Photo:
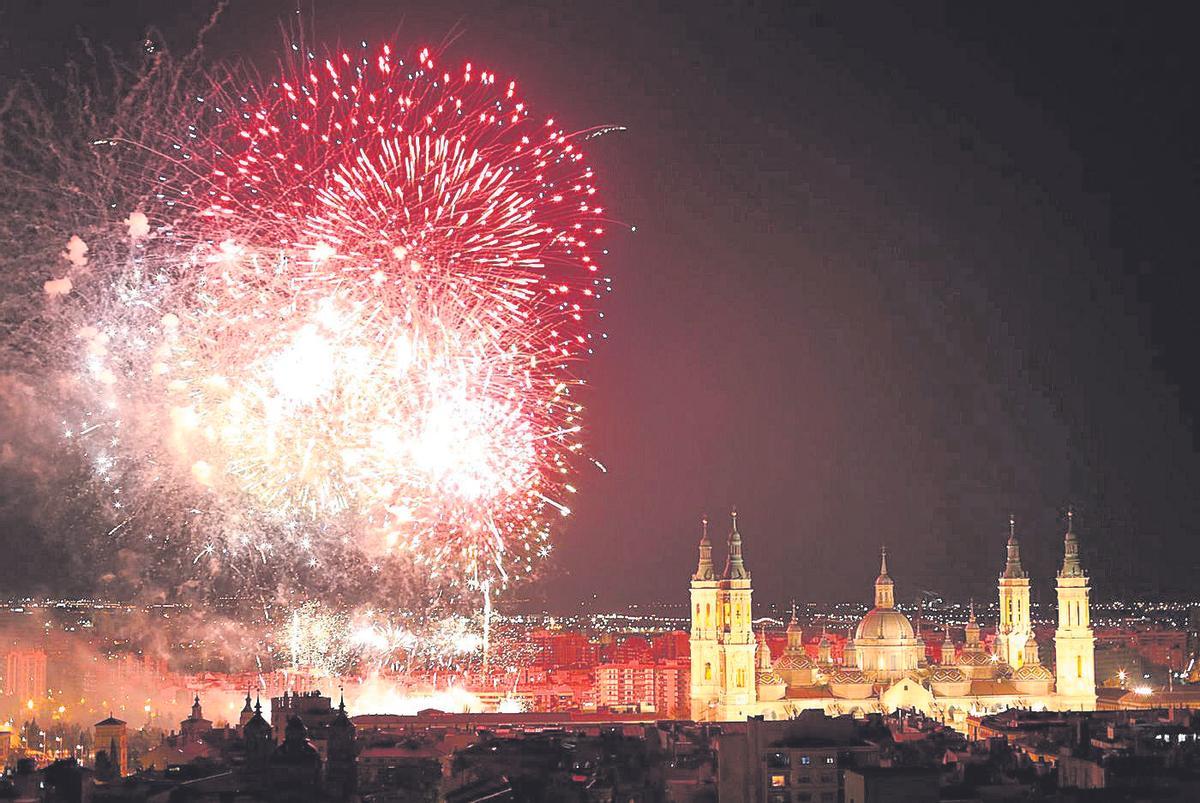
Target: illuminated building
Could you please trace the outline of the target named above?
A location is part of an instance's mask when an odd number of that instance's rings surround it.
[[[687,718],[689,714],[689,699],[688,676],[691,664],[686,660],[674,660],[662,662],[638,661],[602,664],[596,668],[597,706],[608,709],[630,709],[642,712],[655,711],[663,719]]]
[[[997,630],[997,653],[1001,661],[1016,669],[1023,665],[1025,644],[1033,635],[1030,617],[1030,581],[1021,564],[1019,546],[1015,533],[1015,522],[1010,515],[1010,535],[1007,547],[1007,558],[1005,568],[999,579],[999,624]]]
[[[691,590],[692,632],[690,651],[692,666],[691,688],[693,718],[698,720],[706,709],[715,706],[723,710],[738,710],[752,704],[756,699],[754,684],[756,643],[752,629],[751,575],[744,565],[741,536],[737,529],[737,517],[734,511],[732,528],[728,540],[728,554],[724,572],[719,580],[715,578],[711,556],[712,548],[707,532],[707,520],[704,520],[698,567],[693,577]]]
[[[115,769],[119,778],[128,775],[128,739],[126,722],[111,716],[95,724],[95,748],[97,753],[103,751],[107,753],[109,761]]]
[[[895,609],[894,582],[887,572],[886,549],[881,554],[881,570],[875,582],[875,605],[863,618],[855,630],[854,645],[857,666],[870,680],[883,683],[897,680],[916,670],[924,655],[924,645],[915,635],[912,625],[904,614]]]
[[[47,681],[47,656],[43,650],[15,650],[8,653],[6,662],[5,685],[5,693],[11,698],[19,701],[23,704],[31,699],[37,704],[46,696],[48,688]]]
[[[729,556],[721,579],[713,571],[712,548],[705,521],[699,547],[699,561],[690,586],[691,713],[694,720],[727,721],[762,715],[768,719],[787,719],[808,708],[833,715],[914,709],[960,728],[969,716],[1011,708],[1042,710],[1091,710],[1096,707],[1094,639],[1090,627],[1089,582],[1079,562],[1077,537],[1070,523],[1064,541],[1064,562],[1058,578],[1060,616],[1055,636],[1056,674],[1042,664],[1029,616],[1029,580],[1020,563],[1019,547],[1011,519],[1005,568],[999,582],[1000,619],[994,653],[983,643],[973,604],[961,651],[946,634],[937,665],[926,659],[925,645],[905,615],[895,608],[895,584],[888,571],[886,551],[874,584],[874,605],[856,626],[839,662],[835,660],[830,640],[823,634],[816,662],[807,654],[794,610],[784,651],[773,660],[765,638],[755,639],[751,629],[751,583],[735,514],[729,540]]]
[[[535,631],[529,638],[538,648],[538,663],[542,666],[561,666],[566,667],[590,664],[595,662],[597,653],[597,645],[593,644],[581,633],[559,629]]]
[[[1056,664],[1056,691],[1070,709],[1087,710],[1095,708],[1095,694],[1094,637],[1090,624],[1089,581],[1080,564],[1077,539],[1073,531],[1073,514],[1069,512],[1063,563],[1057,579],[1058,611],[1058,626],[1055,636]]]

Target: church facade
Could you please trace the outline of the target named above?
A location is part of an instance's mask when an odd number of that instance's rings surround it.
[[[1091,710],[1095,708],[1094,639],[1090,624],[1089,581],[1079,562],[1078,542],[1071,515],[1064,539],[1064,560],[1057,577],[1058,621],[1054,639],[1055,671],[1042,664],[1030,617],[1030,581],[1022,566],[1014,523],[1011,519],[1005,567],[999,578],[999,617],[994,652],[983,647],[973,605],[961,648],[946,635],[939,664],[926,661],[924,643],[906,616],[895,607],[894,582],[888,572],[886,550],[874,586],[874,604],[854,630],[840,662],[833,661],[829,640],[823,635],[814,661],[805,650],[801,629],[793,610],[783,653],[772,657],[763,632],[754,633],[751,576],[744,559],[742,539],[734,512],[724,571],[716,572],[706,520],[703,524],[697,567],[690,584],[691,714],[698,721],[730,721],[760,715],[770,719],[791,718],[804,709],[820,709],[830,715],[873,713],[912,707],[952,725],[962,725],[968,715],[1018,708],[1037,710]]]

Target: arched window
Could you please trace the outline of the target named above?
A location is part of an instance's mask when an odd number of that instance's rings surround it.
[[[711,628],[712,624],[711,608],[711,604],[706,603],[705,608],[705,613],[704,622],[706,628]]]
[[[712,680],[712,666],[711,662],[706,662],[704,666],[704,680]]]
[[[1076,658],[1076,662],[1077,678],[1083,678],[1082,671],[1083,666],[1082,663],[1082,656],[1077,654]]]

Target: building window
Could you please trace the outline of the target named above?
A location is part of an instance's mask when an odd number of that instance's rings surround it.
[[[1077,678],[1083,678],[1082,671],[1083,667],[1081,655],[1076,655],[1076,662]]]
[[[769,783],[772,788],[781,788],[787,786],[787,776],[784,774],[778,773],[770,775]]]
[[[767,754],[766,762],[768,767],[772,769],[785,769],[791,767],[790,754],[779,752]]]
[[[811,764],[811,757],[806,755],[801,757],[801,764],[806,766]]]
[[[704,680],[712,680],[712,665],[710,662],[706,662],[704,666]]]
[[[736,685],[739,687],[745,687],[745,683],[746,677],[744,668],[738,668],[736,671]]]

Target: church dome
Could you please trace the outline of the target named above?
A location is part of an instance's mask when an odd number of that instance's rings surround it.
[[[930,678],[930,685],[933,692],[938,696],[951,697],[963,696],[969,693],[970,687],[970,681],[961,670],[951,666],[938,666],[931,671]]]
[[[930,677],[931,683],[955,683],[963,681],[965,677],[961,671],[955,667],[945,666],[939,666],[932,670]]]
[[[992,666],[994,663],[989,655],[983,652],[974,650],[964,650],[960,655],[957,661],[957,666],[976,667],[985,667]]]
[[[775,662],[773,668],[775,672],[800,671],[816,669],[816,665],[806,652],[800,651],[785,650]]]
[[[1017,690],[1022,694],[1035,695],[1044,695],[1049,693],[1053,680],[1053,673],[1046,667],[1038,663],[1024,665],[1016,669],[1012,675],[1012,681]]]
[[[787,685],[784,679],[773,670],[758,671],[756,678],[759,700],[772,701],[782,699],[786,692]]]
[[[853,699],[864,699],[872,694],[873,684],[859,669],[846,667],[834,672],[829,679],[829,685],[830,691],[835,697]]]
[[[982,679],[995,679],[1005,667],[995,660],[993,656],[976,647],[970,647],[962,652],[957,661],[957,667],[969,678],[973,680]]]
[[[855,632],[855,641],[868,640],[885,640],[889,641],[910,640],[914,638],[914,631],[912,625],[904,614],[893,608],[875,608],[868,612],[860,622]]]
[[[1048,681],[1053,679],[1053,673],[1046,667],[1040,664],[1026,664],[1016,669],[1012,674],[1012,679],[1017,682],[1024,681]]]
[[[830,678],[830,683],[849,684],[867,683],[868,681],[859,669],[852,667],[846,667],[838,670],[833,673]]]

